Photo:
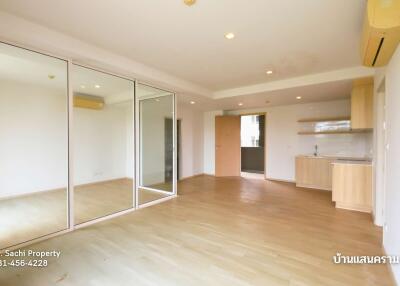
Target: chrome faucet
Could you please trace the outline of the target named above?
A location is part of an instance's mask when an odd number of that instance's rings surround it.
[[[314,155],[316,158],[318,155],[318,145],[314,145],[316,146],[313,148],[315,148]]]

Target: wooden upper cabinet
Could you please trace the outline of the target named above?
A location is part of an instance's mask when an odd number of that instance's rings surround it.
[[[373,83],[372,79],[361,79],[354,82],[352,91],[351,96],[351,129],[373,129]]]

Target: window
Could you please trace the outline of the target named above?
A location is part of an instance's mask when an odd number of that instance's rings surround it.
[[[241,119],[241,147],[262,147],[260,141],[260,129],[264,128],[260,124],[260,115],[249,115],[247,116],[242,116]]]

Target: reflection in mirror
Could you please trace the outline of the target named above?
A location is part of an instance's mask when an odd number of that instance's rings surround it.
[[[139,169],[139,186],[138,190],[139,204],[142,204],[173,195],[173,180],[174,176],[173,153],[173,140],[175,131],[173,127],[174,99],[174,94],[158,89],[141,84],[138,84],[137,89],[139,113],[139,152],[140,156]]]
[[[28,241],[43,236],[63,230],[68,228],[68,198],[67,194],[68,178],[68,117],[67,62],[51,57],[12,46],[0,43],[0,179],[0,249]]]
[[[73,65],[72,80],[74,99],[73,140],[74,165],[73,169],[74,177],[74,218],[75,224],[79,224],[134,207],[133,170],[134,145],[133,136],[133,116],[134,82],[115,76],[79,66]]]

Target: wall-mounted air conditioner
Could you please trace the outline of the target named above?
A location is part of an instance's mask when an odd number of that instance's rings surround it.
[[[400,0],[368,0],[366,15],[365,17],[362,38],[361,50],[363,65],[371,67],[378,67],[386,65],[389,61],[395,50],[400,40]]]

